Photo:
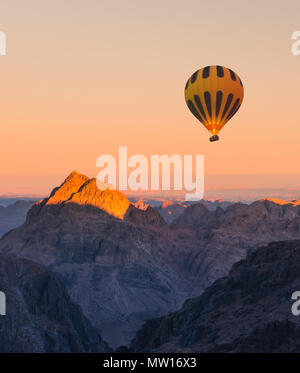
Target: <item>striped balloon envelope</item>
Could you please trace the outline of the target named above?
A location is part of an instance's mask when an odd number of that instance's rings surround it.
[[[222,66],[209,66],[196,70],[188,80],[185,87],[185,99],[188,107],[192,113],[207,129],[213,135],[209,140],[213,141],[220,139],[217,135],[222,128],[236,113],[239,109],[243,100],[244,94],[243,85],[238,75],[230,69]]]

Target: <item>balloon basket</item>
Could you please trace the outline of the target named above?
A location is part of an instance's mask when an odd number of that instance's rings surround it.
[[[218,141],[219,140],[219,136],[217,135],[213,135],[215,136],[212,136],[209,138],[210,142]]]

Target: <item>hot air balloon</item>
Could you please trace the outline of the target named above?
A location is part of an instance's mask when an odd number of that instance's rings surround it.
[[[188,80],[185,87],[185,99],[188,107],[192,113],[207,129],[213,135],[209,141],[215,141],[219,140],[218,134],[224,125],[233,117],[240,107],[243,100],[244,92],[243,85],[238,75],[230,69],[222,66],[209,66],[196,70]]]

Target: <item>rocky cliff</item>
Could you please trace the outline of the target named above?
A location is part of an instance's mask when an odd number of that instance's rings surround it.
[[[113,347],[128,344],[135,333],[146,320],[160,316],[180,308],[187,298],[197,296],[217,279],[226,275],[234,263],[245,257],[247,253],[262,244],[275,240],[300,238],[300,206],[295,203],[283,204],[268,200],[258,201],[250,205],[234,204],[226,208],[207,209],[201,202],[184,208],[184,213],[168,226],[158,211],[149,206],[143,210],[131,205],[125,195],[109,188],[98,190],[96,181],[74,171],[59,187],[55,188],[49,197],[34,205],[28,213],[26,221],[23,225],[6,234],[0,241],[0,252],[16,255],[44,265],[61,276],[73,302],[80,305],[85,315],[108,343]]]
[[[219,207],[214,211],[209,210],[200,203],[195,204],[185,209],[183,214],[176,219],[160,236],[162,243],[166,249],[166,260],[180,271],[192,274],[198,281],[198,285],[204,289],[218,278],[226,275],[234,263],[245,257],[247,253],[260,245],[275,241],[295,239],[300,238],[300,206],[296,203],[276,203],[279,201],[265,200],[260,200],[249,205],[238,203],[229,206],[225,210]],[[195,286],[196,292],[200,289]]]
[[[160,318],[148,321],[137,334],[131,345],[131,351],[138,352],[263,352],[299,352],[300,340],[300,317],[292,314],[291,309],[292,303],[291,296],[294,291],[300,291],[299,273],[300,269],[300,241],[275,242],[249,253],[247,258],[235,264],[227,277],[218,280],[199,297],[186,301],[183,307],[179,311]]]
[[[190,291],[189,283],[186,278],[175,271],[164,260],[164,248],[158,244],[156,233],[160,225],[166,224],[157,212],[150,207],[145,211],[134,208],[122,193],[112,190],[98,191],[95,182],[74,171],[59,188],[54,189],[49,198],[39,201],[29,212],[25,224],[4,236],[0,243],[0,251],[12,254],[46,265],[61,276],[73,301],[81,306],[85,315],[109,343],[113,347],[128,343],[145,320],[179,308]]]
[[[0,254],[0,290],[6,294],[6,316],[0,316],[0,353],[46,352],[109,352],[110,348],[102,339],[97,331],[83,314],[80,307],[72,303],[63,283],[59,278],[46,268],[27,260],[8,255]]]

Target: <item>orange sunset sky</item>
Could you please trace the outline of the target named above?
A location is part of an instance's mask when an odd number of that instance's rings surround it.
[[[292,33],[300,29],[300,0],[205,1],[195,0],[113,0],[109,1],[95,0],[50,1],[42,0],[9,0],[0,3],[0,30],[7,34],[7,56],[0,56],[0,117],[1,121],[0,174],[0,193],[16,192],[37,193],[51,188],[74,169],[93,177],[99,172],[95,167],[97,157],[103,153],[116,154],[120,145],[127,145],[129,154],[204,154],[206,174],[213,188],[228,186],[232,180],[232,186],[300,188],[300,58],[291,54]],[[245,93],[244,102],[236,116],[221,130],[219,142],[210,143],[208,139],[210,135],[188,110],[184,98],[184,87],[187,79],[198,68],[213,64],[225,65],[238,73],[244,83]],[[35,180],[32,189],[30,180]]]

